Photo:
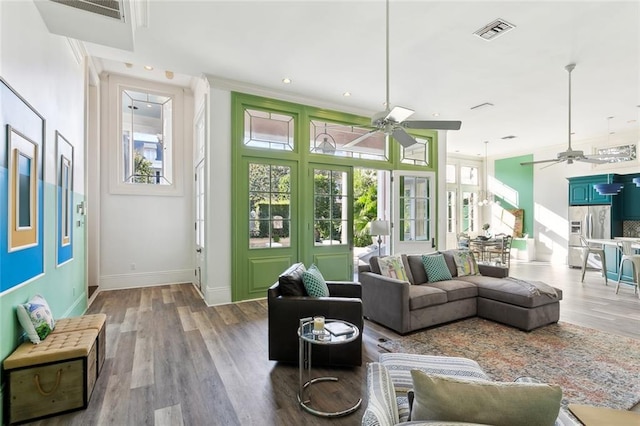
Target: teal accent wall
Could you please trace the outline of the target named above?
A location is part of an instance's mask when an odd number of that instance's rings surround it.
[[[6,358],[21,342],[23,331],[18,321],[15,311],[15,305],[25,302],[35,294],[41,294],[49,304],[55,319],[84,314],[87,308],[87,302],[85,272],[85,228],[84,224],[78,227],[76,221],[83,220],[73,208],[73,240],[74,252],[71,260],[56,268],[56,194],[57,185],[46,183],[45,187],[44,200],[44,249],[45,257],[44,274],[28,282],[17,286],[0,295],[0,360]],[[73,193],[74,204],[84,201],[84,196],[78,193]],[[4,383],[4,377],[0,375],[0,383]],[[6,215],[6,210],[0,213]]]
[[[524,209],[523,234],[533,235],[534,211],[534,176],[533,166],[520,166],[521,162],[533,161],[533,154],[527,155],[496,160],[494,164],[494,175],[497,181],[512,191],[516,195],[515,200],[508,199],[500,197],[501,205],[504,209]],[[513,248],[525,249],[525,241],[514,241]]]

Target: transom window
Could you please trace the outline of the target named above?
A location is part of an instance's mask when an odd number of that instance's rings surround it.
[[[428,166],[430,161],[429,154],[430,141],[427,139],[416,137],[413,138],[418,142],[408,147],[402,147],[401,154],[401,163],[408,164],[424,166]]]
[[[244,109],[244,131],[243,144],[248,147],[290,151],[294,151],[294,117],[290,115],[280,113],[250,109]]]
[[[461,184],[478,185],[479,183],[478,177],[478,173],[479,169],[477,167],[469,166],[460,166],[460,180]]]
[[[123,89],[121,93],[121,107],[122,129],[121,140],[122,148],[123,174],[121,178],[125,183],[134,184],[171,185],[173,178],[172,150],[173,140],[173,101],[171,96],[127,89]]]
[[[310,122],[310,152],[313,153],[361,159],[380,160],[388,160],[388,147],[386,138],[384,134],[379,132],[372,133],[366,137],[363,136],[370,133],[370,129],[362,127],[320,120],[312,119]]]

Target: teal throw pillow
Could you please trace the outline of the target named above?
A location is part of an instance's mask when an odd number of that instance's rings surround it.
[[[452,276],[450,271],[442,254],[437,254],[433,255],[422,255],[422,262],[424,266],[428,280],[428,282],[435,282],[447,280],[451,280]]]
[[[321,273],[313,263],[307,270],[303,272],[303,283],[306,290],[309,296],[314,297],[329,297],[329,290],[325,280]]]

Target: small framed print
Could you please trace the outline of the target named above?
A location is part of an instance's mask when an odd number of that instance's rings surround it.
[[[69,261],[73,258],[73,166],[74,147],[60,132],[56,131],[57,171],[57,192],[57,242],[56,246],[57,252],[57,265],[59,266]]]

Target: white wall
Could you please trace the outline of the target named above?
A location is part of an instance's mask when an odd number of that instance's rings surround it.
[[[182,114],[183,125],[181,131],[177,131],[174,147],[181,143],[182,154],[174,166],[174,178],[177,185],[183,185],[177,195],[158,195],[120,194],[112,192],[113,188],[109,181],[111,172],[116,169],[115,158],[111,150],[119,132],[113,131],[118,122],[114,107],[109,98],[112,94],[108,87],[108,76],[103,76],[101,84],[101,153],[100,246],[100,290],[126,288],[177,283],[192,282],[194,259],[192,144],[193,136],[193,97],[189,89],[184,90],[184,110]]]

